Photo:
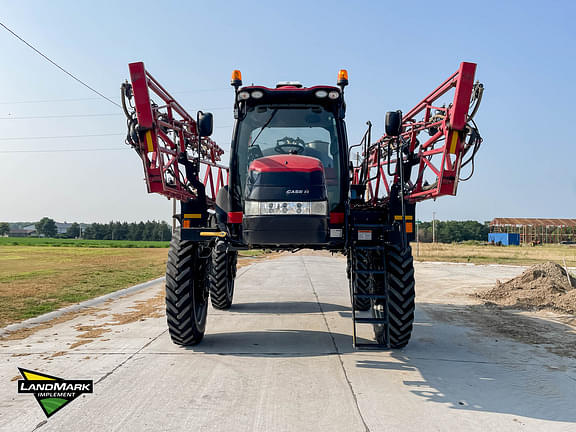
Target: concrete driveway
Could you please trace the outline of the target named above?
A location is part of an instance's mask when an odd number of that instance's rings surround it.
[[[184,348],[171,344],[163,313],[162,284],[107,302],[8,340],[0,340],[0,431],[118,430],[159,431],[176,430],[199,431],[480,431],[576,431],[576,333],[567,318],[545,313],[531,314],[485,307],[468,295],[471,291],[520,274],[520,267],[419,263],[416,267],[418,302],[415,330],[409,346],[400,351],[354,352],[352,348],[352,327],[344,259],[338,257],[291,255],[256,263],[239,270],[234,307],[228,312],[209,310],[206,338],[199,346]],[[81,396],[47,420],[31,394],[17,394],[18,366],[68,379],[94,379],[94,393]],[[370,327],[359,333],[366,340],[373,338]]]

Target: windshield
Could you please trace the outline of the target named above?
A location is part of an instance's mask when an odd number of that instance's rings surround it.
[[[249,107],[245,118],[240,122],[236,142],[237,168],[238,183],[242,190],[238,192],[244,192],[249,165],[253,161],[262,157],[283,154],[295,154],[317,158],[324,167],[329,205],[332,208],[340,202],[340,170],[338,137],[334,115],[319,106],[297,108],[295,107],[286,108],[270,106]]]

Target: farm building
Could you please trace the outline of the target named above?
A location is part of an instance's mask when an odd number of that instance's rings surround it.
[[[520,238],[520,243],[558,243],[570,241],[576,241],[576,219],[554,219],[532,218],[495,218],[490,223],[490,233],[510,233],[519,234]]]

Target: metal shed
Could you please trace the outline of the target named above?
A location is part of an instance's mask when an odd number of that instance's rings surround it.
[[[535,218],[494,218],[490,224],[490,233],[512,233],[520,235],[520,243],[559,243],[565,241],[576,241],[576,219],[557,219]]]

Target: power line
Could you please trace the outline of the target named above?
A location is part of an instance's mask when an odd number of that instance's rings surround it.
[[[44,119],[67,118],[72,118],[95,117],[120,116],[124,115],[121,113],[109,113],[107,114],[80,114],[58,115],[43,115],[21,116],[16,116],[0,117],[0,120],[14,120],[35,119]]]
[[[21,140],[27,140],[50,139],[73,138],[93,137],[116,136],[120,136],[125,135],[120,133],[108,133],[104,134],[97,134],[75,135],[49,136],[24,137],[0,137],[0,141]]]
[[[86,98],[73,98],[51,99],[28,100],[20,101],[0,101],[0,105],[17,104],[31,104],[40,103],[63,102],[90,101],[102,99],[100,98],[93,97],[89,98]],[[222,91],[222,89],[201,89],[199,90],[192,90],[176,92],[171,92],[173,94],[196,93],[214,91]],[[226,91],[230,91],[227,88]],[[230,108],[229,106],[225,108]]]
[[[87,152],[110,151],[117,151],[132,150],[127,147],[123,148],[105,148],[97,149],[99,148],[89,149],[53,149],[31,150],[9,150],[5,151],[0,149],[0,153],[49,153],[56,153],[65,152],[63,153],[72,152]]]
[[[122,108],[118,103],[107,97],[72,74],[52,60],[13,31],[0,21],[0,25],[15,37],[25,44],[49,62],[65,73],[72,78],[90,90],[119,108]]]
[[[116,136],[122,136],[126,134],[120,133],[105,133],[103,134],[95,134],[73,135],[49,136],[40,136],[18,137],[0,137],[0,141],[28,140],[49,139],[59,139],[76,138],[93,137]],[[227,125],[225,126],[218,126],[214,129],[230,128],[234,126],[230,125]]]
[[[22,101],[0,102],[1,105],[8,104],[27,104],[40,103],[63,102],[85,101],[92,100],[99,100],[102,98],[98,98],[92,97],[94,98],[76,98],[54,99],[50,99],[34,100]]]
[[[120,116],[124,115],[121,113],[104,113],[102,114],[74,114],[52,115],[42,115],[20,116],[16,116],[0,117],[0,120],[17,120],[40,119],[46,119],[69,118],[76,118],[97,117]],[[214,107],[212,108],[205,108],[205,111],[214,111],[228,109],[232,109],[229,107]]]

